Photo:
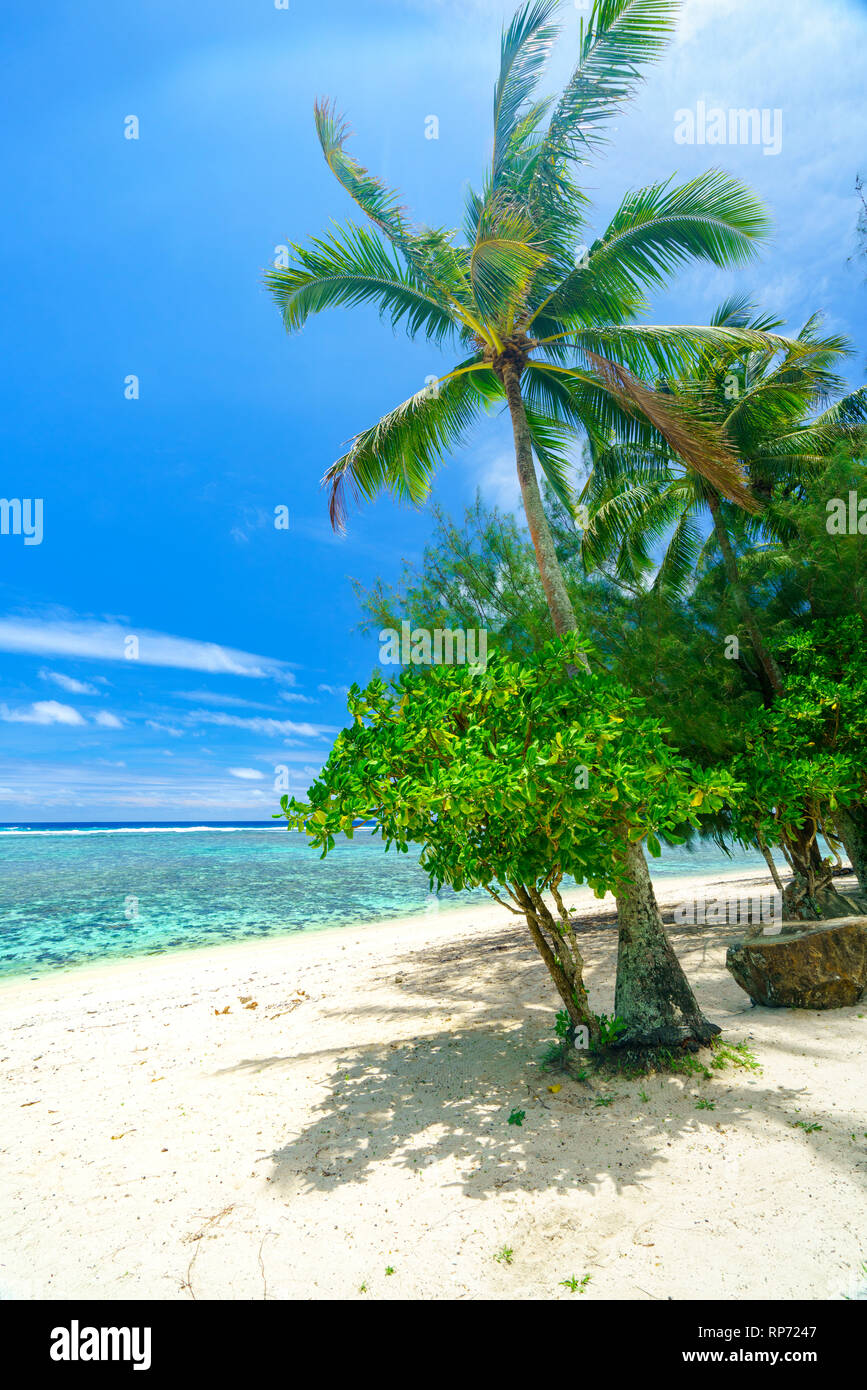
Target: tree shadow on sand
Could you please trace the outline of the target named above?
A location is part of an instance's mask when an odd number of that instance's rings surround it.
[[[664,1165],[676,1136],[705,1135],[716,1144],[739,1139],[758,1117],[770,1118],[796,1142],[807,1142],[839,1170],[864,1166],[865,1151],[841,1143],[836,1131],[849,1122],[838,1113],[826,1113],[822,1130],[805,1135],[790,1128],[802,1097],[736,1068],[727,1070],[712,1082],[690,1075],[628,1078],[590,1073],[585,1081],[540,1066],[557,1007],[534,949],[518,928],[483,932],[458,946],[425,946],[390,963],[387,976],[400,981],[401,1001],[391,1009],[375,1008],[387,1036],[404,1033],[398,1042],[349,1044],[343,1049],[246,1060],[237,1067],[254,1073],[315,1060],[328,1063],[327,1093],[317,1106],[314,1120],[273,1153],[272,1183],[285,1189],[330,1191],[349,1183],[361,1183],[371,1168],[382,1165],[419,1174],[432,1165],[447,1165],[446,1183],[479,1200],[501,1190],[563,1193],[613,1183],[619,1189],[641,1185]],[[603,928],[582,942],[594,975],[613,982],[614,935]],[[703,1004],[711,1014],[732,983],[717,964],[705,983]],[[361,1001],[341,1010],[350,1040],[354,1031],[370,1032],[370,1010]],[[697,1092],[713,1099],[713,1109],[696,1110]],[[441,1024],[452,1006],[459,1015],[454,1026]],[[822,1124],[821,1108],[811,1101],[810,1119]],[[522,1125],[508,1122],[515,1111],[525,1111]],[[759,1012],[747,1010],[750,1027],[757,1027]],[[747,1032],[734,1020],[735,1039]],[[730,993],[723,1010],[732,1015]]]

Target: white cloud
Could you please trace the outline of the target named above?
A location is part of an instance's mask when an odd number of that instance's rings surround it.
[[[99,711],[94,717],[94,722],[101,727],[106,728],[119,729],[123,727],[123,721],[115,715],[106,711]]]
[[[134,660],[143,665],[178,668],[257,678],[273,678],[291,684],[294,678],[283,662],[194,639],[183,638],[118,623],[87,620],[7,618],[0,620],[0,649],[11,652],[119,662]],[[138,654],[134,659],[127,656],[132,636],[137,639]]]
[[[338,686],[322,683],[317,686],[318,691],[324,693],[339,697],[344,697],[348,695],[350,687],[342,685]]]
[[[55,683],[68,693],[86,695],[94,695],[99,693],[95,686],[62,673],[43,669],[39,671],[40,679]]]
[[[85,721],[81,714],[71,706],[51,700],[35,702],[26,708],[11,710],[5,704],[0,706],[0,720],[12,723],[27,723],[43,725],[59,724],[70,726],[84,725]]]
[[[244,780],[263,780],[264,774],[259,770],[247,768],[229,768],[228,770],[231,776]]]
[[[515,511],[521,506],[521,493],[517,473],[514,452],[498,454],[482,464],[477,483],[488,501],[506,511]]]
[[[89,721],[74,707],[53,700],[33,702],[30,706],[12,709],[5,705],[0,706],[0,720],[12,723],[27,723],[43,725],[83,726]],[[93,723],[102,728],[111,729],[119,729],[124,727],[123,721],[116,715],[110,712],[100,710],[92,716]]]
[[[173,737],[179,738],[184,736],[184,730],[170,726],[158,721],[150,720],[145,720],[146,727],[158,732],[165,733]]]
[[[333,733],[338,731],[332,726],[297,723],[293,721],[253,717],[249,718],[211,711],[199,710],[191,713],[191,718],[200,722],[226,727],[238,728],[272,737],[285,737],[318,738],[324,733]]]
[[[6,804],[4,818],[33,816],[38,806],[40,819],[52,819],[48,808],[87,808],[90,819],[110,820],[133,814],[136,808],[153,808],[157,818],[179,816],[185,807],[197,808],[221,820],[243,817],[244,807],[256,807],[256,817],[268,818],[276,800],[270,785],[272,770],[265,766],[263,777],[255,779],[232,777],[226,769],[215,770],[184,761],[183,766],[159,764],[152,753],[143,765],[135,769],[94,759],[74,766],[59,760],[41,765],[39,788],[35,790],[32,762],[21,757],[4,765],[1,797]],[[293,767],[290,785],[292,794],[302,794],[311,777],[306,775],[310,754],[304,770]],[[281,760],[288,763],[292,755]]]

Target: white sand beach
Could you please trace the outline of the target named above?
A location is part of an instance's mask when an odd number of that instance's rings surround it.
[[[494,905],[268,942],[169,955],[9,982],[0,987],[3,1134],[0,1155],[0,1295],[7,1298],[195,1299],[442,1298],[646,1299],[835,1298],[865,1296],[867,1249],[867,1003],[824,1013],[754,1008],[724,969],[725,949],[737,927],[670,927],[672,938],[706,1013],[723,1027],[725,1040],[748,1043],[762,1070],[725,1069],[709,1080],[681,1076],[585,1083],[540,1068],[559,1002],[522,923]],[[611,904],[574,891],[568,899],[581,913],[596,912],[581,935],[593,1008],[612,1013],[616,943]],[[658,882],[663,905],[721,881],[717,875]],[[526,1112],[522,1126],[506,1123],[515,1108]],[[560,1281],[586,1278],[581,1292]]]

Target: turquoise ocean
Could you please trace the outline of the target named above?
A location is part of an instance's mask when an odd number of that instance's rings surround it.
[[[340,842],[324,861],[303,837],[271,823],[152,824],[22,823],[0,826],[0,977],[27,976],[94,963],[354,925],[490,900],[482,890],[457,895],[445,888],[436,900],[429,892],[428,881],[413,854],[385,853],[382,841],[363,830]],[[739,852],[731,859],[712,845],[668,851],[653,865],[654,875],[672,876],[737,869],[766,871],[762,857]]]

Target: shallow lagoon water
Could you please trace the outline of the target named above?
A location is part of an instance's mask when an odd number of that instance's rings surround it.
[[[455,894],[447,888],[434,900],[415,855],[384,851],[382,841],[363,831],[340,841],[324,861],[302,836],[274,825],[21,825],[0,827],[0,976],[29,975],[86,964],[387,919],[491,900],[483,890]],[[732,860],[711,845],[694,851],[667,850],[653,866],[655,874],[680,875],[742,869],[766,871],[762,856],[738,853]]]

